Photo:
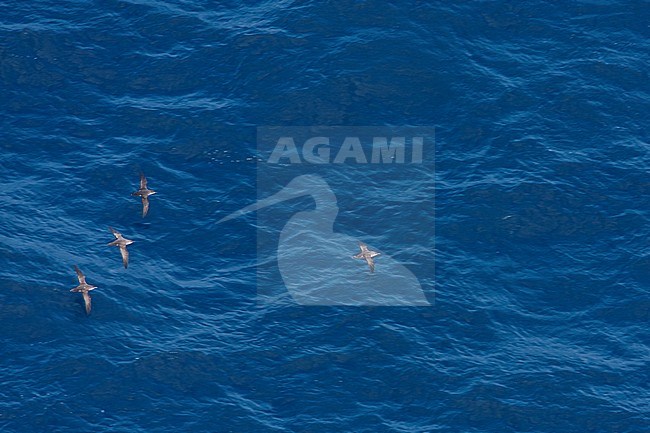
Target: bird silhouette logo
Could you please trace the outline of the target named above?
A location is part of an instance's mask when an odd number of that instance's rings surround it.
[[[309,196],[315,201],[315,209],[298,212],[290,218],[281,231],[277,252],[278,267],[284,283],[293,300],[300,305],[401,306],[430,306],[418,280],[412,272],[390,256],[388,252],[382,251],[375,264],[371,258],[378,256],[377,248],[351,236],[335,232],[333,228],[338,211],[336,196],[326,181],[318,175],[309,174],[296,177],[278,192],[230,214],[217,222],[223,223],[250,212],[257,211],[269,206],[299,197]],[[359,251],[360,244],[366,248],[368,265],[364,266],[352,257],[362,257],[364,250],[356,256],[350,255],[354,250]]]

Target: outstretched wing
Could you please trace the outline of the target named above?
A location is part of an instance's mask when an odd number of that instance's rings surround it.
[[[91,311],[91,298],[88,292],[87,291],[83,291],[85,292],[82,292],[85,305],[85,309],[88,316],[89,315]]]
[[[141,173],[140,176],[140,189],[146,189],[147,187],[147,180],[143,173]]]
[[[144,217],[147,215],[149,208],[149,201],[148,197],[143,195],[142,198],[143,209],[142,213],[142,217]]]
[[[359,242],[359,246],[361,250],[362,254],[363,253],[368,251],[368,248],[366,244],[360,241]]]
[[[126,269],[128,266],[128,264],[129,254],[127,249],[126,246],[120,246],[120,250],[122,257],[123,264]]]
[[[74,265],[74,268],[78,278],[79,283],[83,285],[84,284],[86,284],[85,276],[78,267],[77,265]]]
[[[371,273],[374,272],[375,267],[374,262],[374,261],[371,257],[367,256],[365,258],[368,265]]]
[[[120,233],[111,227],[109,227],[109,229],[116,238],[117,239],[118,239],[122,236],[121,233]]]

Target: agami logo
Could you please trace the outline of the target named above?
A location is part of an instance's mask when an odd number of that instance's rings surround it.
[[[302,163],[321,164],[342,164],[346,163],[367,164],[402,164],[407,163],[422,164],[423,158],[424,136],[375,136],[371,137],[347,136],[342,138],[323,136],[310,137],[303,141],[290,136],[280,136],[267,162],[271,164],[287,163],[296,164]]]
[[[284,299],[287,294],[298,305],[379,306],[430,306],[431,302],[415,273],[410,268],[404,252],[397,253],[373,228],[373,208],[384,199],[380,185],[372,181],[426,176],[426,186],[434,172],[435,128],[428,126],[389,127],[385,126],[265,126],[257,128],[257,200],[218,221],[224,223],[252,212],[256,212],[258,267],[258,293],[262,302],[273,302]],[[362,199],[376,197],[379,201],[368,206],[356,206],[347,190],[344,202],[347,225],[336,225],[339,206],[336,192],[346,187],[347,182],[354,183],[349,189],[364,193]],[[409,223],[398,213],[394,213],[392,221],[381,221],[394,227]],[[424,238],[432,239],[434,226],[422,227]],[[356,182],[360,177],[377,187],[375,191],[364,183]],[[428,282],[427,293],[433,294],[433,286]]]

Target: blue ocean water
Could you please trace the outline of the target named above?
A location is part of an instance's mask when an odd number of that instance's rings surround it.
[[[260,2],[62,0],[0,3],[0,339],[0,432],[596,432],[637,433],[650,431],[649,369],[650,265],[646,242],[650,233],[648,162],[650,6],[647,1],[391,2],[269,0]],[[372,178],[372,188],[360,188],[356,170],[341,170],[335,189],[340,207],[336,229],[366,236],[406,264],[422,283],[431,307],[336,307],[258,302],[255,217],[220,226],[215,221],[256,200],[256,127],[265,125],[435,126],[435,169],[418,176],[396,170],[387,182]],[[68,291],[77,284],[72,265],[79,265],[94,286],[92,315],[85,317],[81,297]],[[109,224],[135,241],[127,271],[110,242]],[[142,170],[157,193],[144,220],[134,192]],[[310,202],[298,201],[276,212],[286,219]]]

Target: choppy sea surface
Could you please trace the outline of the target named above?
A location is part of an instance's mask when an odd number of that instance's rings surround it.
[[[650,431],[649,363],[650,275],[649,235],[650,5],[647,1],[387,2],[269,0],[257,2],[61,0],[0,2],[0,432],[405,432],[595,432],[638,433]],[[420,282],[430,306],[307,306],[294,302],[259,302],[256,217],[216,225],[217,220],[257,200],[257,127],[266,125],[435,126],[435,165],[393,170],[387,182],[343,167],[332,185],[340,207],[336,230],[365,238],[410,269]],[[92,315],[86,317],[72,267],[77,264],[95,286]],[[108,225],[134,240],[129,268],[122,268]],[[135,192],[141,170],[155,191],[146,219]],[[281,222],[314,204],[300,199],[274,211]]]

